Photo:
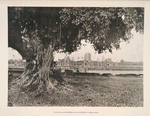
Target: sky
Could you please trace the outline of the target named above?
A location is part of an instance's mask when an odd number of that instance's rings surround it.
[[[86,53],[91,53],[91,59],[95,61],[99,60],[100,62],[102,59],[102,57],[107,58],[111,58],[112,60],[113,61],[118,62],[123,59],[123,60],[128,61],[136,62],[143,61],[143,35],[140,34],[133,31],[132,33],[134,34],[132,40],[131,38],[129,42],[122,42],[120,45],[120,49],[118,50],[113,49],[113,53],[106,52],[99,54],[93,49],[92,45],[83,41],[82,40],[82,44],[86,44],[86,46],[84,46],[82,45],[80,49],[78,51],[74,52],[69,55],[64,53],[55,53],[54,55],[56,62],[58,59],[62,59],[67,55],[72,59],[76,60],[75,61],[79,60],[83,60],[85,52]],[[13,48],[8,48],[8,58],[11,59],[22,59],[21,55],[15,50],[11,49]]]

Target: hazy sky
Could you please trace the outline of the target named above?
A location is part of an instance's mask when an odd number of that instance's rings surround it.
[[[130,41],[130,43],[124,42],[121,43],[121,48],[120,50],[116,50],[114,49],[112,54],[108,52],[106,53],[102,53],[100,54],[96,53],[94,49],[93,49],[91,44],[87,44],[86,46],[81,46],[81,49],[77,51],[72,53],[69,55],[71,59],[74,58],[74,60],[82,60],[84,58],[84,54],[87,53],[91,53],[91,59],[93,60],[97,60],[98,58],[100,62],[101,61],[103,56],[104,56],[105,60],[107,58],[111,58],[113,62],[114,61],[121,61],[119,60],[124,59],[126,61],[143,61],[143,35],[141,35],[137,33],[133,32],[134,36],[133,37]],[[18,53],[17,51],[13,50],[10,48],[8,50],[9,53],[8,58],[11,59],[22,59],[22,58]],[[59,54],[61,53],[55,53],[55,60],[62,59],[67,55],[63,53]],[[85,42],[81,42],[84,44],[85,44]]]

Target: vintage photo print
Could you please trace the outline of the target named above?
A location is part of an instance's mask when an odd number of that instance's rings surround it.
[[[144,21],[144,7],[19,7],[15,7],[8,7],[8,37],[9,57],[11,57],[8,62],[8,106],[92,106],[90,107],[98,106],[103,107],[108,106],[121,107],[125,106],[132,107],[143,107],[143,47]]]

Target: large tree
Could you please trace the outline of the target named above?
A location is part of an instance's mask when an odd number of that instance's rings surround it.
[[[46,91],[50,93],[54,90],[61,88],[68,88],[64,80],[60,77],[62,76],[54,73],[58,73],[52,70],[53,66],[53,51],[64,52],[68,52],[70,53],[76,51],[81,44],[81,40],[84,40],[93,44],[94,49],[100,53],[108,49],[110,53],[114,48],[118,49],[121,41],[126,41],[132,38],[131,30],[134,29],[138,32],[143,33],[144,31],[144,8],[111,8],[89,7],[8,7],[8,45],[16,50],[26,59],[27,63],[26,68],[24,72],[17,81],[21,85],[22,89],[29,91],[33,91],[38,94]]]

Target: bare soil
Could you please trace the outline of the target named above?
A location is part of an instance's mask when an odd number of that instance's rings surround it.
[[[76,76],[74,77],[64,77],[65,80],[72,86],[74,91],[66,92],[54,92],[51,94],[45,94],[40,96],[36,96],[36,97],[29,94],[30,93],[21,92],[18,86],[12,83],[13,79],[18,78],[16,77],[9,77],[8,82],[8,106],[50,106],[48,107],[55,106],[77,106],[102,107],[143,107],[143,78],[141,77],[126,77],[112,76],[108,77],[102,76]]]

